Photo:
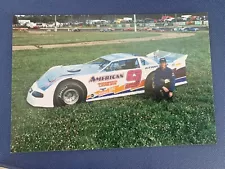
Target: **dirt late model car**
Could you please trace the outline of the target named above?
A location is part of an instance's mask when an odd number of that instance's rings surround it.
[[[101,31],[99,32],[111,32],[116,30],[112,28],[104,28],[99,30]]]
[[[186,63],[187,55],[157,50],[145,56],[141,56],[127,53],[117,53],[103,56],[90,62],[84,64],[64,66],[55,66],[51,68],[36,81],[29,90],[27,96],[27,102],[34,107],[55,107],[69,105],[73,105],[83,101],[85,102],[113,98],[130,95],[139,94],[152,91],[154,87],[154,71],[159,67],[159,59],[164,56],[167,60],[168,66],[173,70],[176,78],[175,85],[178,86],[187,83],[186,76]]]

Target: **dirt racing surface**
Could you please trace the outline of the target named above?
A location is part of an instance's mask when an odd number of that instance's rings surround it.
[[[99,45],[110,44],[116,44],[134,42],[139,42],[157,40],[168,39],[177,38],[194,36],[196,34],[194,33],[161,33],[161,35],[160,36],[141,38],[133,38],[116,40],[100,41],[84,42],[76,43],[60,44],[42,45],[36,45],[18,46],[13,46],[12,50],[14,51],[21,50],[32,50],[44,48],[44,49],[51,48],[59,48],[70,47],[87,46]]]

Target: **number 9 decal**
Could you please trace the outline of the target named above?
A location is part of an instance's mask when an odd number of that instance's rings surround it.
[[[131,83],[127,83],[125,86],[126,89],[131,88],[139,87],[137,86],[140,84],[142,76],[142,70],[140,69],[136,69],[138,70],[129,70],[127,73],[126,81],[128,82],[132,82]]]

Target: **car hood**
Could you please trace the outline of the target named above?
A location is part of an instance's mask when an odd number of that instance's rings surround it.
[[[37,82],[38,87],[44,90],[48,87],[56,80],[62,77],[69,76],[73,76],[84,75],[93,74],[99,72],[99,66],[95,64],[79,64],[79,65],[61,66],[56,66],[51,68],[43,75],[41,77]]]
[[[98,65],[94,64],[81,64],[77,65],[63,66],[56,66],[50,69],[46,72],[46,75],[49,80],[49,81],[56,80],[54,79],[62,76],[79,75],[84,75],[96,73],[100,70]]]

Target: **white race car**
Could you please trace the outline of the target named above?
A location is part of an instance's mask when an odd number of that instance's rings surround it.
[[[169,67],[174,70],[174,73],[176,78],[175,85],[178,86],[187,83],[186,76],[186,63],[187,55],[157,50],[145,56],[141,56],[127,53],[117,53],[104,56],[90,62],[84,64],[64,66],[55,66],[49,69],[40,79],[36,81],[28,91],[27,102],[34,107],[52,107],[69,105],[73,105],[83,101],[87,102],[92,101],[112,98],[143,93],[151,91],[154,87],[153,79],[154,77],[154,71],[159,67],[159,59],[162,57],[166,58]]]

